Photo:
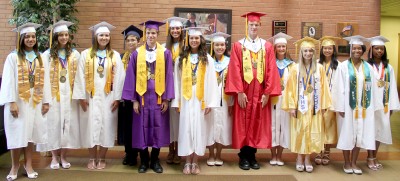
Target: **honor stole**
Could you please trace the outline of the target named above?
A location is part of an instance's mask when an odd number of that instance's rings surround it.
[[[172,46],[171,50],[173,63],[175,63],[176,58],[178,58],[180,53],[180,46],[178,42],[178,46],[176,49],[175,46]]]
[[[27,60],[20,60],[18,57],[18,88],[19,96],[23,101],[28,103],[31,97],[30,88],[31,90],[29,79],[29,63],[27,63]],[[35,108],[37,104],[41,101],[43,97],[44,79],[44,69],[43,62],[39,61],[36,57],[33,63],[35,65],[34,72],[33,103],[33,107]],[[36,65],[40,65],[37,68]]]
[[[350,59],[348,63],[348,67],[350,83],[350,93],[349,98],[350,106],[354,111],[355,109],[355,118],[359,118],[358,111],[358,102],[357,104],[358,96],[358,82],[357,80],[358,78],[356,74],[357,71],[352,60]],[[367,82],[371,82],[370,70],[367,63],[363,60],[362,61],[361,65],[362,67],[364,76],[362,92],[361,105],[362,103],[362,118],[366,118],[366,108],[368,108],[370,104],[371,96],[371,89],[372,87],[367,88]]]
[[[257,80],[261,83],[263,82],[264,74],[264,61],[265,61],[264,57],[265,53],[265,49],[263,47],[256,53],[252,52],[244,47],[242,47],[243,61],[243,70],[244,80],[249,84],[250,84],[254,77],[253,78],[252,66],[253,60],[257,67]]]
[[[59,85],[59,76],[61,68],[61,65],[58,59],[56,60],[51,59],[50,70],[50,77],[51,87],[52,97],[56,97],[57,102],[61,101],[60,100]],[[77,60],[73,52],[72,52],[67,59],[68,70],[70,87],[71,93],[71,99],[72,97],[72,92],[74,84],[74,81],[77,69]]]
[[[130,61],[131,51],[127,50],[126,50],[122,59],[123,67],[124,65],[124,68],[125,72],[128,67],[129,61]]]
[[[95,93],[94,80],[94,63],[95,59],[97,56],[92,57],[90,56],[92,49],[93,48],[90,48],[87,54],[85,65],[85,75],[86,89],[87,93],[89,93],[92,97]],[[108,51],[106,59],[107,61],[107,72],[106,83],[104,87],[105,94],[109,94],[111,91],[111,87],[113,83],[114,74],[115,72],[114,67],[116,62],[112,60]]]
[[[390,90],[389,91],[390,87],[390,79],[389,68],[384,68],[384,67],[383,65],[383,70],[385,74],[384,83],[385,81],[383,97],[384,111],[386,114],[388,111],[388,105]]]
[[[165,91],[165,58],[164,56],[165,48],[162,46],[157,42],[156,47],[157,47],[156,51],[156,55],[155,76],[155,91],[158,96],[157,104],[161,104],[161,97],[162,95]],[[142,45],[139,49],[137,59],[137,73],[136,78],[137,76],[136,85],[136,91],[142,98],[142,106],[144,106],[144,99],[143,95],[147,90],[147,86],[148,76],[147,72],[146,53],[146,45]]]
[[[190,58],[189,54],[188,58],[184,58],[182,64],[182,79],[181,77],[182,87],[183,96],[186,100],[190,100],[192,97],[192,85],[193,87],[192,80],[192,70]],[[198,64],[197,74],[195,75],[197,80],[196,81],[196,96],[199,101],[201,101],[201,108],[203,109],[205,108],[204,93],[204,81],[205,77],[206,65],[207,64],[200,60],[196,63]]]

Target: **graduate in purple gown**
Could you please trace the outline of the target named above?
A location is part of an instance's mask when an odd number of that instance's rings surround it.
[[[159,33],[159,27],[165,23],[150,20],[140,24],[145,27],[143,40],[147,42],[131,54],[126,76],[122,98],[125,100],[129,100],[133,101],[133,110],[134,108],[132,127],[132,147],[140,149],[140,153],[141,163],[138,169],[139,173],[145,173],[149,166],[150,160],[150,168],[157,173],[162,173],[163,171],[158,158],[161,147],[169,145],[170,141],[169,115],[168,106],[169,101],[174,98],[173,65],[171,52],[162,46],[156,41]],[[148,147],[152,147],[151,156],[149,156]]]

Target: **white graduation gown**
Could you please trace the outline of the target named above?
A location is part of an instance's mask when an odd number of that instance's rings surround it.
[[[333,108],[336,112],[345,112],[345,117],[337,120],[340,127],[337,128],[340,130],[338,141],[337,148],[343,150],[351,150],[355,147],[359,147],[364,149],[375,150],[375,126],[374,113],[375,111],[383,108],[381,103],[377,99],[376,95],[377,91],[376,86],[371,86],[376,84],[376,80],[373,71],[373,67],[368,64],[370,70],[371,82],[367,87],[371,87],[371,97],[370,106],[366,110],[366,116],[364,120],[362,117],[362,111],[361,98],[363,86],[359,86],[357,91],[359,96],[357,102],[359,109],[359,118],[356,119],[350,106],[349,101],[350,88],[349,81],[348,60],[347,60],[339,64],[335,78],[335,87],[332,91],[332,99],[338,99],[332,103],[334,103]],[[362,70],[363,65],[361,64],[356,72],[357,76],[358,85],[363,85],[364,77],[363,68]]]
[[[388,65],[389,70],[390,82],[389,94],[388,111],[386,114],[383,109],[375,111],[375,132],[376,140],[383,143],[388,144],[392,144],[392,139],[390,123],[390,111],[393,111],[400,110],[400,106],[395,76],[393,68],[391,65]],[[377,96],[377,100],[383,103],[384,91],[384,87],[378,87],[376,83],[373,85],[377,87],[377,94],[374,94]],[[383,71],[383,63],[380,63],[379,67],[379,71],[378,72],[375,66],[374,69],[376,82],[380,79],[382,71]]]
[[[66,148],[75,149],[80,148],[79,111],[80,108],[78,100],[72,100],[72,91],[70,85],[69,72],[66,76],[66,82],[62,83],[60,81],[54,82],[59,84],[60,102],[57,101],[56,97],[52,97],[50,105],[50,109],[47,115],[48,140],[48,144],[37,144],[37,151],[47,151],[56,150],[62,148]],[[51,68],[51,61],[60,61],[58,60],[52,60],[50,55],[50,51],[46,50],[42,55],[44,61],[48,62],[49,72]],[[71,56],[71,61],[79,62],[80,55],[77,50],[73,49]],[[66,67],[67,71],[69,66],[67,63]]]
[[[205,116],[206,126],[207,146],[211,146],[215,143],[219,143],[226,146],[232,144],[232,117],[233,116],[229,115],[228,108],[229,106],[233,106],[233,97],[231,96],[225,95],[224,90],[225,85],[225,81],[222,81],[218,86],[218,91],[214,93],[217,94],[219,107],[213,108],[211,112]],[[225,80],[226,73],[224,69],[223,75],[222,80]],[[228,69],[228,64],[226,64],[226,69]],[[225,57],[225,59],[229,59],[229,57]],[[213,75],[216,76],[216,74]],[[222,102],[222,107],[221,105]]]
[[[29,141],[36,144],[47,142],[47,115],[42,115],[41,111],[42,107],[42,103],[50,103],[51,99],[51,95],[49,75],[47,62],[43,61],[43,65],[45,69],[44,78],[44,84],[42,101],[37,104],[35,108],[33,106],[33,87],[31,90],[31,97],[28,103],[19,98],[18,89],[18,66],[17,59],[18,56],[16,52],[13,52],[8,55],[4,65],[0,95],[0,105],[5,105],[4,110],[4,123],[7,141],[7,149],[13,149],[27,147]],[[10,102],[16,102],[19,110],[18,118],[14,118],[11,114],[10,109]]]
[[[206,147],[207,142],[206,131],[206,126],[204,118],[204,110],[201,109],[201,101],[198,100],[196,96],[196,85],[192,86],[192,96],[190,100],[186,100],[181,93],[182,89],[181,76],[181,71],[177,62],[174,68],[174,82],[175,98],[172,102],[172,107],[179,107],[179,101],[180,103],[180,120],[185,120],[179,122],[178,153],[179,156],[187,156],[195,153],[200,156],[204,155]],[[219,106],[219,100],[217,92],[219,91],[218,86],[217,79],[215,75],[215,71],[213,63],[213,59],[208,54],[208,62],[206,66],[204,85],[204,100],[206,104],[206,108],[211,108]]]
[[[96,57],[94,60],[94,81],[95,93],[92,98],[89,93],[86,92],[85,75],[85,65],[87,54],[90,53],[89,49],[85,49],[81,54],[77,73],[75,79],[73,94],[73,99],[86,99],[89,104],[87,111],[85,113],[80,107],[80,133],[81,147],[86,148],[91,148],[97,145],[105,147],[113,147],[116,136],[118,111],[116,110],[112,113],[111,108],[113,102],[121,99],[122,92],[125,76],[125,72],[121,61],[120,54],[114,50],[113,62],[115,61],[113,85],[112,90],[108,95],[105,93],[104,88],[106,82],[107,72],[108,65],[108,61],[105,59],[104,68],[104,77],[101,79],[97,71],[99,59]]]

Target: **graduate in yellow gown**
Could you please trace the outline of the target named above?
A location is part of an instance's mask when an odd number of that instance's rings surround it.
[[[326,78],[324,67],[316,62],[316,53],[315,45],[319,41],[309,37],[306,37],[295,42],[297,48],[300,44],[300,49],[298,63],[295,68],[291,69],[290,74],[283,97],[282,109],[291,113],[291,145],[290,147],[292,152],[298,153],[296,164],[296,170],[300,172],[304,171],[304,169],[308,172],[313,172],[313,167],[310,158],[310,153],[319,153],[324,147],[323,118],[324,112],[330,107],[331,103],[329,88]]]

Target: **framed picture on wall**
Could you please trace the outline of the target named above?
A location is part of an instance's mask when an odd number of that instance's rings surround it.
[[[318,40],[319,39],[322,37],[322,23],[320,22],[302,22],[302,27],[301,32],[302,38],[309,36],[310,37]]]
[[[231,35],[232,23],[232,9],[212,9],[192,8],[175,8],[174,15],[180,17],[189,19],[184,24],[185,27],[190,27],[195,26],[202,27],[206,27],[207,29],[203,31],[203,34],[206,35],[212,34],[216,32],[221,32],[226,33]],[[231,39],[227,38],[228,45],[230,49]]]
[[[359,28],[358,23],[343,22],[337,23],[337,36],[343,39],[337,41],[338,46],[337,44],[338,51],[338,55],[342,56],[346,56],[350,54],[350,50],[348,45],[348,41],[347,41],[342,38],[360,34],[359,33]]]

